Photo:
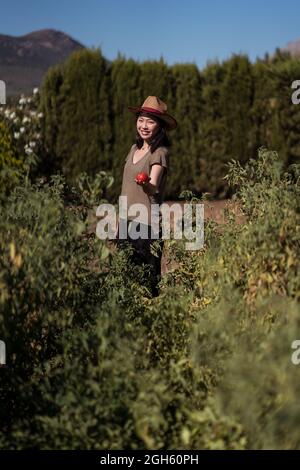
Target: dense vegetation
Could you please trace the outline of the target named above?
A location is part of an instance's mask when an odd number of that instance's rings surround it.
[[[235,188],[246,218],[246,224],[237,226],[228,208],[229,222],[220,232],[212,220],[206,226],[206,240],[202,251],[185,251],[183,241],[166,241],[166,251],[179,265],[164,276],[159,297],[151,298],[146,268],[130,264],[129,252],[116,251],[88,231],[90,210],[96,194],[100,203],[110,180],[102,173],[86,186],[87,175],[82,175],[80,187],[68,187],[63,176],[53,175],[48,183],[43,180],[31,182],[25,174],[19,173],[20,183],[1,198],[0,239],[0,336],[7,344],[7,365],[0,369],[1,424],[0,448],[85,449],[194,449],[299,448],[299,407],[300,369],[291,362],[291,342],[300,337],[299,310],[299,166],[293,165],[285,173],[276,153],[261,149],[258,157],[242,167],[234,160],[229,165],[227,179]]]
[[[297,110],[290,122],[281,101],[269,108],[269,84],[255,89],[264,101],[252,101],[251,120],[247,108],[253,97],[249,81],[242,79],[236,85],[244,97],[239,126],[241,139],[232,126],[235,111],[230,81],[244,74],[251,81],[256,72],[260,81],[269,66],[261,62],[252,67],[245,58],[234,58],[226,64],[209,66],[202,78],[202,103],[192,119],[186,118],[180,131],[182,139],[189,143],[195,172],[186,173],[185,188],[206,188],[200,183],[207,173],[210,186],[219,172],[243,211],[246,223],[237,225],[229,203],[227,211],[228,223],[219,228],[212,219],[205,224],[205,245],[200,251],[185,251],[185,240],[165,240],[165,253],[175,264],[162,278],[160,296],[151,298],[148,273],[145,267],[132,265],[129,251],[117,251],[106,241],[98,239],[92,227],[95,221],[94,208],[112,194],[111,162],[118,168],[133,127],[123,108],[129,102],[138,102],[147,92],[157,73],[162,77],[162,83],[170,83],[165,75],[176,77],[177,88],[159,93],[172,103],[179,85],[188,92],[178,94],[176,107],[179,119],[189,103],[189,92],[196,100],[199,76],[194,66],[174,66],[172,73],[161,62],[159,71],[151,64],[139,65],[119,58],[103,81],[98,74],[99,53],[85,52],[86,74],[92,69],[88,84],[94,83],[104,104],[108,96],[116,96],[113,120],[106,118],[100,123],[111,132],[111,140],[97,126],[95,95],[80,82],[82,55],[74,56],[63,68],[53,70],[46,81],[45,95],[40,96],[37,89],[31,98],[22,97],[15,108],[0,111],[0,338],[7,346],[7,365],[0,367],[0,447],[6,449],[300,449],[299,420],[300,367],[291,363],[292,342],[300,337],[299,307],[300,295],[300,276],[299,269],[300,167],[295,161],[299,147],[291,145]],[[253,112],[257,113],[256,135],[280,149],[279,153],[262,148],[250,159],[244,151],[253,136]],[[218,154],[223,165],[197,166],[207,151],[207,161]],[[294,62],[284,60],[269,67],[283,67],[280,77],[287,76]],[[180,158],[173,177],[183,163],[188,160]],[[85,105],[87,121],[83,123],[81,114]],[[201,139],[191,137],[198,128]],[[140,70],[139,81],[135,81],[135,70]],[[83,151],[88,142],[91,153]],[[126,77],[132,81],[130,93]],[[74,169],[74,182],[68,178]],[[39,109],[40,98],[46,108]],[[76,123],[82,125],[80,137]],[[111,95],[112,76],[115,89]],[[217,105],[222,100],[223,112]],[[286,134],[281,134],[283,122]]]
[[[198,195],[209,191],[215,199],[232,195],[227,183],[223,178],[228,161],[233,158],[242,163],[257,156],[257,149],[262,145],[277,150],[286,166],[300,161],[300,146],[298,137],[300,124],[300,107],[291,104],[292,82],[300,77],[300,61],[279,53],[273,58],[261,59],[252,64],[245,55],[235,55],[222,63],[212,62],[200,71],[195,64],[177,64],[169,67],[163,60],[139,62],[120,56],[109,65],[98,50],[77,51],[64,64],[50,69],[44,81],[41,104],[41,110],[44,114],[44,138],[53,172],[62,169],[68,181],[74,181],[82,170],[91,175],[100,170],[109,171],[116,180],[109,193],[115,199],[119,194],[124,160],[135,138],[135,119],[126,106],[141,104],[148,95],[159,95],[168,105],[168,109],[178,120],[179,128],[169,134],[172,141],[171,171],[168,180],[167,197],[174,199],[184,189],[188,188]]]

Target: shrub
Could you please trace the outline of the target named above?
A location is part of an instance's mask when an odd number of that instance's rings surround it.
[[[237,187],[236,196],[246,217],[245,225],[237,226],[229,204],[228,223],[221,228],[211,222],[207,223],[204,247],[198,251],[184,251],[184,240],[166,242],[166,246],[177,265],[162,278],[160,296],[152,298],[149,291],[147,268],[131,263],[130,249],[112,251],[103,241],[86,232],[90,221],[87,211],[99,197],[103,197],[110,179],[100,175],[94,182],[83,175],[78,189],[72,188],[72,204],[66,204],[66,188],[63,176],[55,175],[48,184],[25,182],[13,190],[0,208],[0,336],[7,344],[7,366],[1,369],[0,397],[5,405],[1,409],[0,447],[12,449],[192,449],[299,448],[297,395],[299,390],[298,370],[291,362],[291,342],[299,337],[299,270],[297,260],[299,256],[299,169],[296,165],[284,173],[275,153],[262,149],[257,158],[243,168],[234,161],[229,168],[228,180]],[[267,272],[273,279],[268,283]]]
[[[16,149],[14,146],[12,137],[8,128],[4,122],[0,120],[0,190],[4,195],[8,193],[20,180],[20,173],[24,168],[24,162],[17,154]]]

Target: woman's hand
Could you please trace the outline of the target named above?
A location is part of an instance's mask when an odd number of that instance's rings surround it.
[[[149,195],[151,196],[152,195],[156,192],[157,187],[149,182],[151,178],[150,177],[149,181],[139,181],[135,179],[135,181],[138,185],[142,186],[144,191]]]
[[[156,193],[157,189],[159,186],[164,171],[164,167],[158,164],[153,164],[151,167],[150,177],[148,182],[146,181],[138,181],[135,179],[136,183],[142,186],[144,190],[148,195],[152,195]],[[152,183],[149,182],[151,179]]]
[[[139,185],[142,186],[146,186],[148,184],[151,179],[150,177],[149,180],[149,181],[140,181],[135,178],[135,182]]]
[[[152,194],[151,187],[152,185],[149,183],[151,179],[147,173],[143,172],[136,174],[135,182],[139,185],[143,187],[143,189],[146,193],[151,195]]]
[[[149,176],[146,172],[141,172],[137,174],[135,178],[136,183],[142,183],[149,182],[151,178]]]

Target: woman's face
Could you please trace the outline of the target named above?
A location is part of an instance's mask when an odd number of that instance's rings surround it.
[[[148,116],[141,114],[137,119],[137,130],[142,139],[146,140],[147,141],[151,141],[151,140],[157,131],[159,127],[159,125],[155,120]]]

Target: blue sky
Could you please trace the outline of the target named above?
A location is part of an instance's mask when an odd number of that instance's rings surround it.
[[[187,62],[195,62],[199,68],[203,68],[208,61],[217,59],[224,60],[234,53],[247,53],[251,60],[263,56],[266,51],[273,53],[277,46],[284,46],[290,41],[300,38],[300,0],[142,0],[54,0],[50,1],[34,0],[11,0],[4,2],[0,2],[0,33],[18,36],[40,29],[51,28],[65,32],[88,47],[100,47],[104,56],[111,60],[116,58],[118,51],[127,57],[137,60],[158,59],[162,56],[168,64]]]

